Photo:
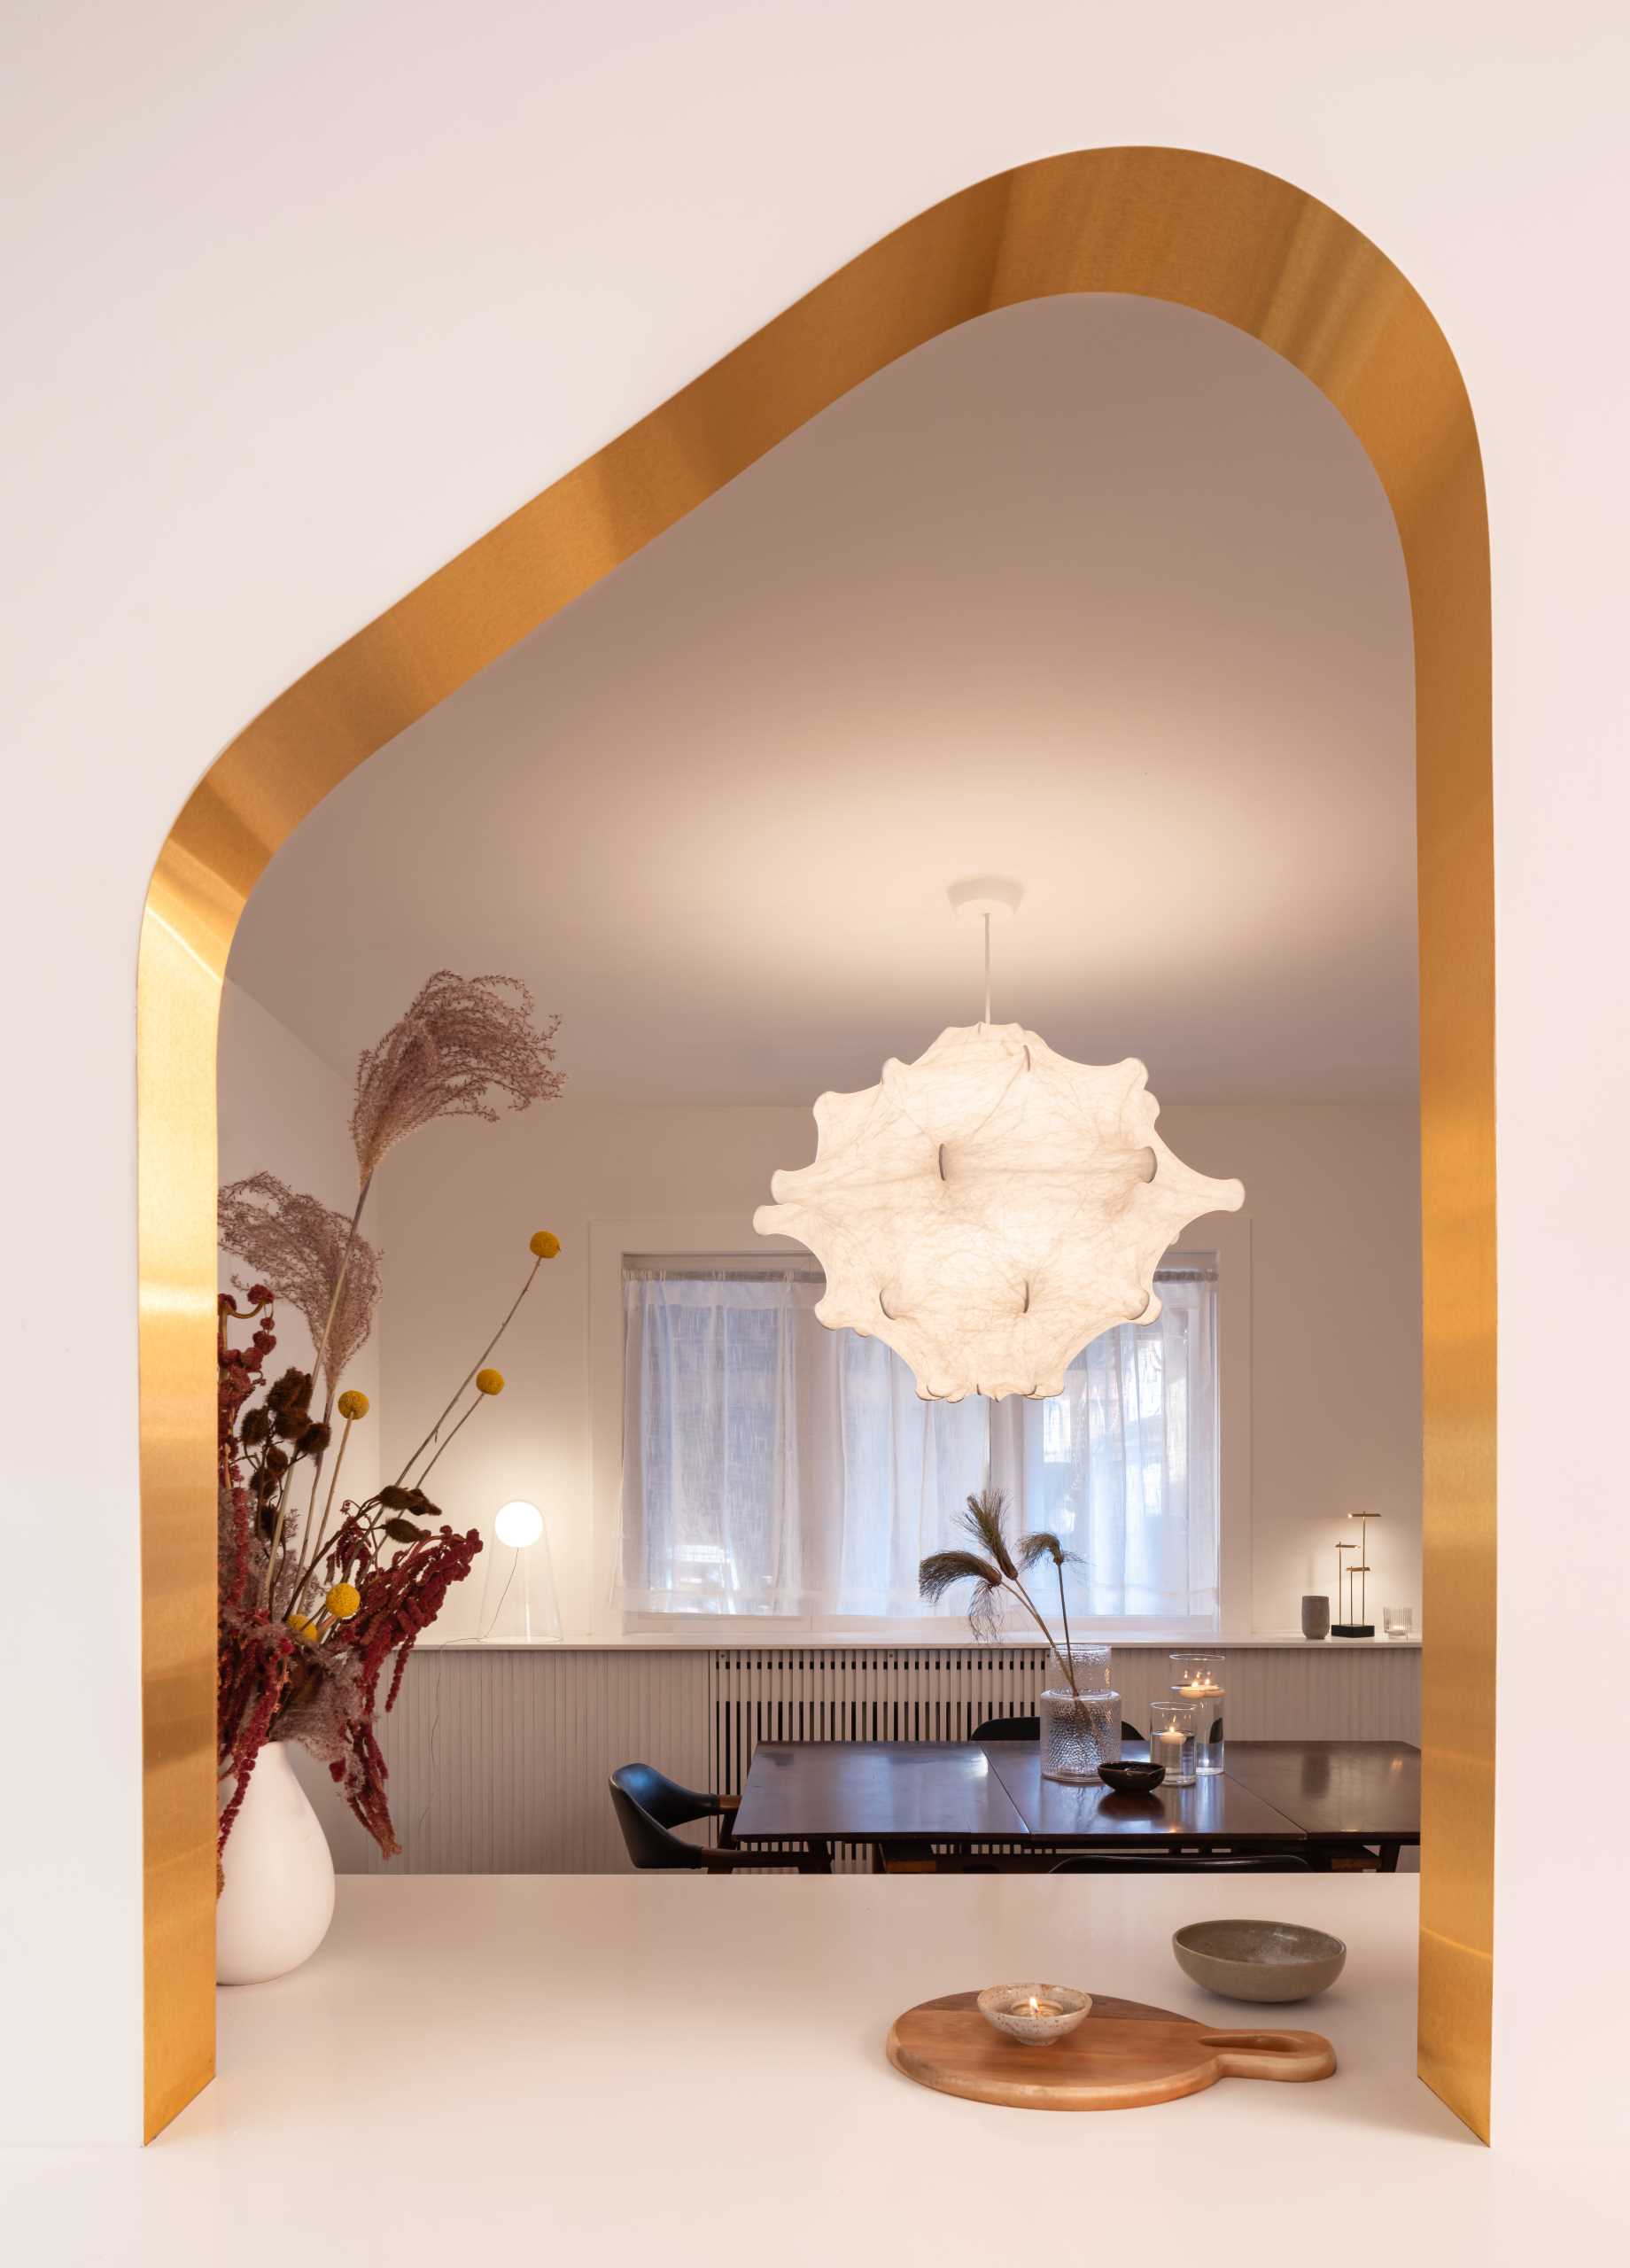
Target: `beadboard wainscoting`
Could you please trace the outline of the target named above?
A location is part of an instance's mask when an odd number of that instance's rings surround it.
[[[758,1740],[963,1739],[987,1716],[1033,1713],[1044,1659],[1040,1647],[955,1645],[910,1648],[812,1643],[805,1647],[422,1649],[410,1660],[395,1710],[381,1725],[391,1801],[403,1853],[386,1868],[371,1841],[342,1806],[325,1771],[298,1752],[298,1767],[320,1812],[339,1871],[474,1874],[624,1872],[627,1864],[607,1794],[608,1774],[624,1761],[647,1760],[688,1785],[740,1790]],[[1228,1649],[1227,1732],[1234,1737],[1419,1739],[1420,1648],[1320,1644]],[[1162,1650],[1116,1648],[1111,1674],[1127,1718],[1142,1727],[1165,1665]],[[865,1853],[837,1852],[839,1867],[863,1866]]]

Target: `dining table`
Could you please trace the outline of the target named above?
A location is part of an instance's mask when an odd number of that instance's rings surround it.
[[[995,1851],[1025,1864],[1081,1849],[1294,1853],[1324,1871],[1342,1854],[1373,1850],[1383,1871],[1395,1871],[1401,1848],[1419,1844],[1421,1756],[1414,1745],[1396,1741],[1229,1741],[1222,1771],[1142,1795],[1121,1794],[1103,1783],[1067,1783],[1044,1777],[1036,1740],[763,1743],[754,1753],[731,1833],[741,1847],[807,1844],[819,1863],[829,1864],[833,1845],[869,1846],[880,1871],[915,1871]],[[1146,1757],[1147,1744],[1128,1742],[1124,1757]]]

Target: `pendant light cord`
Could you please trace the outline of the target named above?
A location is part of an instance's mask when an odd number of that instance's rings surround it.
[[[991,916],[988,911],[982,915],[984,936],[984,1023],[989,1026],[991,1020]]]

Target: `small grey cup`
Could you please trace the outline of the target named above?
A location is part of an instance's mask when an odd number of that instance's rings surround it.
[[[1328,1637],[1331,1625],[1330,1602],[1327,1596],[1321,1595],[1303,1595],[1300,1604],[1300,1627],[1304,1638],[1309,1640],[1323,1640]]]

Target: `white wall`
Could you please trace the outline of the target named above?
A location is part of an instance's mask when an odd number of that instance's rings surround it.
[[[392,1469],[407,1456],[508,1305],[533,1226],[555,1228],[564,1249],[544,1270],[498,1357],[508,1381],[503,1395],[470,1422],[438,1470],[449,1517],[484,1526],[508,1497],[525,1495],[544,1506],[567,1636],[606,1632],[605,1554],[594,1568],[588,1268],[591,1224],[731,1216],[747,1223],[776,1169],[813,1155],[813,1122],[807,1109],[606,1106],[565,1099],[488,1127],[457,1122],[430,1128],[393,1153],[380,1177],[389,1261],[382,1388],[384,1453]],[[1353,1538],[1344,1514],[1362,1505],[1384,1514],[1373,1541],[1371,1599],[1420,1605],[1418,1133],[1416,1114],[1405,1106],[1176,1106],[1161,1114],[1161,1134],[1196,1170],[1244,1178],[1250,1233],[1249,1278],[1223,1270],[1222,1332],[1250,1337],[1249,1400],[1223,1407],[1224,1425],[1250,1427],[1251,1501],[1225,1505],[1225,1518],[1250,1530],[1250,1593],[1226,1602],[1230,1631],[1293,1631],[1303,1591],[1332,1589],[1333,1542]],[[469,1582],[451,1595],[435,1634],[443,1639],[476,1634],[480,1562]]]
[[[1618,2116],[1617,2039],[1603,2023],[1630,1962],[1608,1845],[1625,1845],[1624,1806],[1603,1806],[1589,1868],[1573,1838],[1533,1837],[1525,1789],[1548,1775],[1556,1713],[1525,1691],[1526,1633],[1570,1586],[1571,1712],[1616,1709],[1621,1587],[1582,1579],[1619,1530],[1623,1480],[1590,1421],[1558,1429],[1542,1381],[1580,1286],[1625,1272],[1630,1225],[1601,1195],[1630,1113],[1621,1019],[1623,845],[1630,824],[1620,592],[1625,483],[1622,105],[1627,28],[1620,0],[1560,0],[1542,12],[1440,0],[1125,10],[1044,0],[844,0],[768,11],[746,0],[594,9],[367,0],[269,11],[250,0],[65,0],[19,22],[0,103],[0,225],[9,333],[0,414],[20,444],[7,471],[7,884],[0,897],[11,988],[7,1350],[30,1405],[4,1446],[9,1564],[50,1571],[74,1617],[14,1616],[0,1674],[9,1720],[50,1727],[9,1749],[7,1896],[18,1921],[0,1935],[0,2002],[9,2013],[0,2129],[13,2140],[136,2136],[141,2041],[133,1066],[133,974],[143,891],[166,827],[212,756],[269,697],[433,568],[900,220],[976,177],[1051,151],[1127,142],[1211,149],[1270,169],[1323,198],[1380,244],[1427,299],[1463,363],[1486,451],[1495,571],[1502,1417],[1497,2132],[1581,2140]],[[1615,1410],[1622,1355],[1611,1332],[1571,1334],[1572,1406]],[[1594,1958],[1557,1966],[1555,1915]],[[87,1376],[87,1290],[100,1304]]]

